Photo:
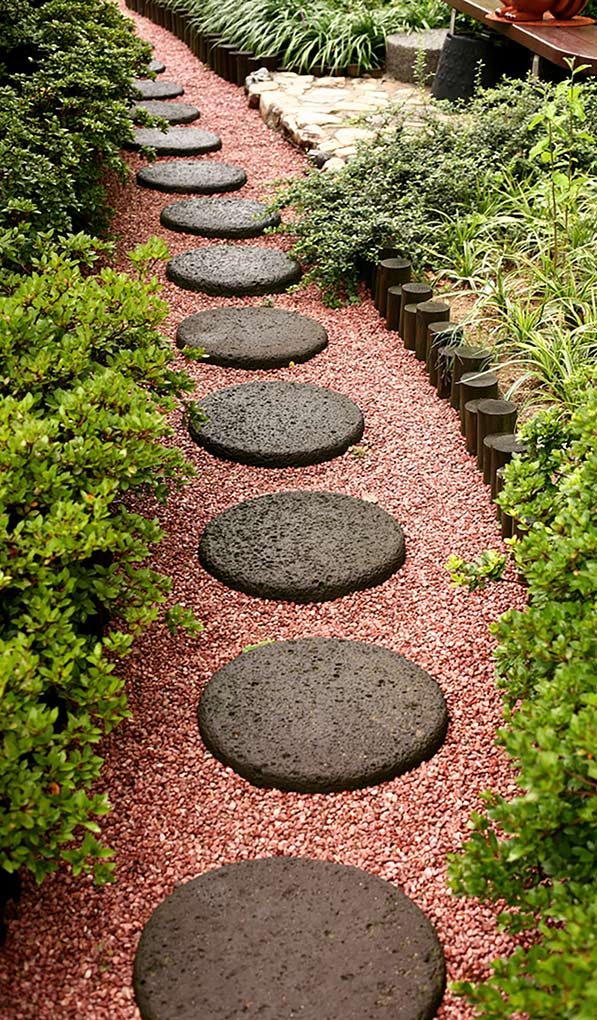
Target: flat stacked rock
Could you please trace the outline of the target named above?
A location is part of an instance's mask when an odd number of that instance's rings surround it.
[[[405,557],[404,535],[399,525],[390,515],[374,504],[338,493],[293,491],[258,497],[230,507],[207,524],[200,541],[199,560],[206,570],[229,587],[262,598],[288,600],[299,603],[322,602],[383,583],[403,564]]]
[[[193,105],[188,103],[153,100],[141,100],[133,107],[132,114],[134,118],[138,116],[139,112],[145,112],[153,116],[162,118],[173,124],[181,124],[190,123],[196,120],[200,117],[200,112],[198,108]]]
[[[246,173],[242,168],[213,161],[188,161],[181,160],[170,162],[159,162],[138,171],[136,180],[139,185],[166,192],[179,193],[197,193],[208,194],[233,191],[242,187],[247,181]]]
[[[189,316],[181,322],[176,335],[176,342],[179,347],[194,347],[205,351],[205,360],[215,365],[223,365],[229,368],[280,368],[292,361],[297,362],[307,361],[327,347],[328,339],[327,331],[314,319],[280,308],[249,308],[215,308]]]
[[[255,201],[237,198],[201,198],[182,200],[166,206],[162,211],[160,219],[163,226],[175,231],[195,234],[206,237],[234,239],[255,237],[261,235],[268,228],[276,226],[280,223],[280,217],[276,214],[267,214],[267,206]]]
[[[301,271],[297,262],[284,253],[273,249],[250,246],[213,245],[208,247],[198,248],[176,256],[168,263],[167,272],[168,279],[186,289],[221,296],[237,296],[258,295],[283,291],[300,279]]]
[[[299,1017],[303,1020],[432,1020],[441,1001],[446,977],[443,952],[433,926],[420,909],[399,888],[359,869],[330,862],[279,856],[225,865],[179,886],[158,906],[145,926],[135,956],[134,989],[142,1020],[227,1020],[244,1016],[275,1020]]]
[[[309,793],[326,793],[373,785],[410,770],[433,755],[444,740],[448,722],[445,700],[436,682],[414,663],[380,646],[362,642],[319,638],[277,642],[244,653],[215,673],[205,688],[199,707],[199,726],[203,741],[216,758],[255,785]]]
[[[140,98],[146,100],[161,100],[175,98],[184,94],[184,88],[176,83],[164,81],[156,81],[149,79],[134,79],[133,85]]]
[[[250,465],[270,467],[302,466],[318,463],[342,454],[362,437],[364,426],[363,414],[355,403],[341,394],[325,388],[296,382],[272,381],[256,381],[219,390],[198,401],[197,406],[208,420],[197,427],[191,415],[190,432],[195,441],[216,456]]]
[[[133,134],[133,140],[127,143],[127,148],[138,150],[142,148],[153,148],[157,155],[194,155],[219,150],[222,144],[220,137],[214,133],[197,128],[174,127],[165,131],[161,131],[157,128],[137,128]]]

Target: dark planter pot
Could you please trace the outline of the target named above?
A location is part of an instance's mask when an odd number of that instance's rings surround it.
[[[498,81],[503,72],[499,64],[499,51],[489,37],[463,35],[448,33],[441,52],[438,67],[434,77],[431,90],[434,98],[455,100],[469,98],[473,95],[478,81],[483,87],[490,87]]]
[[[512,401],[493,399],[489,399],[480,402],[478,410],[478,432],[477,465],[483,472],[484,483],[491,484],[491,446],[485,443],[486,438],[495,438],[497,434],[505,434],[512,433],[515,427],[518,413],[516,405]]]
[[[417,360],[426,361],[427,349],[427,334],[429,325],[433,322],[449,321],[450,315],[450,308],[448,304],[444,302],[431,300],[417,305],[416,321],[415,354]]]
[[[419,304],[431,300],[433,296],[432,288],[427,284],[412,282],[402,284],[401,306],[399,330],[401,336],[404,340],[404,313],[405,307],[409,304]],[[410,349],[414,350],[414,346]]]

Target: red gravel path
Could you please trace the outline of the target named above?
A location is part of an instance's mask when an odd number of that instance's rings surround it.
[[[503,935],[496,933],[494,911],[450,896],[445,879],[445,854],[460,847],[481,789],[512,789],[512,774],[491,741],[500,719],[500,702],[494,686],[488,623],[523,595],[511,584],[474,597],[451,588],[444,564],[450,552],[471,556],[500,542],[493,510],[472,459],[465,452],[454,412],[434,396],[418,363],[382,325],[369,300],[357,308],[325,310],[313,289],[275,299],[276,305],[313,315],[330,330],[330,348],[307,364],[275,373],[277,377],[328,385],[353,398],[365,412],[368,455],[360,460],[350,454],[317,467],[271,471],[218,462],[196,447],[178,425],[176,440],[200,471],[197,479],[161,514],[168,533],[154,564],[175,578],[175,599],[195,608],[207,627],[199,642],[171,637],[159,626],[138,643],[126,667],[133,719],[107,741],[104,781],[115,809],[103,828],[118,857],[118,883],[103,889],[61,873],[50,878],[40,890],[28,886],[2,956],[6,998],[0,998],[0,1016],[9,1020],[131,1020],[136,1016],[130,970],[138,934],[150,913],[175,884],[221,864],[255,856],[298,854],[356,865],[399,884],[432,918],[445,948],[451,978],[480,978],[489,960],[508,947]],[[376,788],[328,796],[310,796],[255,789],[211,758],[200,743],[195,714],[200,690],[212,673],[248,644],[267,638],[289,638],[312,634],[377,641],[408,656],[435,676],[447,698],[452,723],[445,745],[434,758],[407,775]],[[375,500],[398,519],[406,533],[408,557],[405,567],[381,587],[318,606],[265,602],[228,590],[201,570],[195,557],[200,534],[208,519],[237,501],[259,494],[294,488],[333,490]],[[224,149],[213,157],[245,166],[250,181],[240,195],[263,197],[268,180],[304,171],[305,160],[247,108],[243,93],[203,68],[184,45],[146,19],[135,17],[140,33],[155,44],[155,54],[167,63],[167,77],[184,85],[186,99],[202,108],[200,126],[220,132]],[[167,238],[173,254],[203,242],[159,229],[159,211],[170,197],[131,185],[115,196],[123,249],[156,232]],[[187,293],[166,284],[172,334],[182,316],[229,301]],[[187,367],[197,381],[198,394],[258,375],[191,363]],[[472,1011],[448,992],[439,1016],[445,1020],[468,1020]]]

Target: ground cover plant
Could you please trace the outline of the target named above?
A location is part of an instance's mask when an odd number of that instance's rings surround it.
[[[306,5],[300,0],[240,0],[171,0],[172,9],[191,14],[195,25],[202,31],[218,33],[242,49],[251,50],[257,55],[276,54],[280,56],[281,67],[304,73],[317,69],[345,70],[349,65],[357,65],[362,72],[383,66],[386,38],[389,33],[402,30],[432,27],[447,24],[449,13],[442,0],[322,0]]]

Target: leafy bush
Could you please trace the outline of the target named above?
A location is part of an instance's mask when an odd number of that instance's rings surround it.
[[[252,50],[258,55],[280,54],[281,66],[305,73],[314,68],[344,69],[350,64],[358,64],[363,71],[383,66],[387,34],[394,31],[430,27],[447,24],[449,13],[441,0],[321,0],[307,5],[299,0],[216,0],[170,0],[174,9],[192,14],[194,22],[202,31],[219,33],[240,48]]]
[[[102,231],[106,225],[108,213],[102,181],[107,170],[123,175],[126,170],[119,151],[131,134],[130,107],[134,95],[132,77],[146,67],[151,54],[148,45],[134,36],[132,24],[110,0],[6,0],[0,12],[0,161],[3,201],[0,207],[0,231],[30,225],[39,231],[51,228],[64,232],[72,230]],[[27,258],[32,233],[25,231],[20,237],[22,244],[10,253],[17,260]]]
[[[26,865],[40,881],[63,857],[76,872],[92,867],[98,880],[107,876],[106,849],[98,840],[95,817],[107,810],[106,798],[90,789],[102,763],[93,746],[127,714],[122,679],[114,673],[116,661],[130,649],[133,635],[153,620],[169,589],[168,581],[143,565],[151,546],[161,538],[158,524],[122,502],[124,494],[151,494],[164,501],[170,485],[180,483],[188,472],[179,452],[161,442],[170,433],[164,417],[188,382],[170,368],[173,353],[158,331],[167,309],[157,296],[157,281],[147,276],[152,260],[164,254],[160,242],[139,249],[131,256],[138,274],[132,277],[105,267],[95,274],[87,272],[99,254],[92,240],[80,235],[61,245],[42,237],[30,276],[5,279],[6,293],[0,299],[2,373],[0,411],[1,452],[0,519],[0,658],[2,662],[2,759],[0,767],[0,866],[10,872]],[[104,625],[116,615],[119,622],[105,634]]]
[[[431,109],[421,130],[406,130],[400,120],[390,122],[373,143],[362,144],[356,157],[334,175],[313,172],[280,188],[277,205],[294,207],[294,220],[283,228],[297,237],[293,252],[307,267],[306,282],[314,280],[321,285],[328,301],[337,302],[341,297],[355,298],[360,260],[375,260],[379,249],[391,240],[419,268],[440,270],[462,258],[463,245],[471,235],[485,243],[495,224],[497,195],[507,173],[510,180],[531,183],[543,177],[543,167],[530,155],[542,127],[532,124],[537,115],[549,102],[565,103],[565,94],[555,86],[534,80],[508,82],[482,92],[469,103],[464,113],[446,116],[445,109]],[[597,87],[592,83],[584,86],[588,133],[597,125]],[[574,155],[577,168],[589,167],[595,157],[594,146],[580,138]]]
[[[594,494],[597,483],[597,391],[593,388],[579,397],[577,411],[565,418],[554,408],[537,416],[524,432],[529,451],[506,468],[507,483],[499,501],[522,525],[522,536],[511,546],[515,565],[528,584],[528,609],[508,611],[493,628],[498,640],[497,658],[498,680],[506,696],[506,725],[497,738],[518,769],[519,795],[511,799],[486,793],[487,813],[473,816],[474,831],[461,856],[451,859],[452,886],[458,893],[507,903],[501,922],[513,932],[536,931],[537,941],[495,964],[490,979],[482,984],[463,983],[457,987],[476,1005],[480,1016],[495,1018],[523,1015],[538,1020],[591,1020],[597,1008],[597,859],[595,836],[597,821],[597,768],[595,764],[597,687],[594,675],[597,656],[597,523]],[[495,577],[495,556],[486,557],[477,567],[453,561],[452,567],[475,587],[483,577]]]

